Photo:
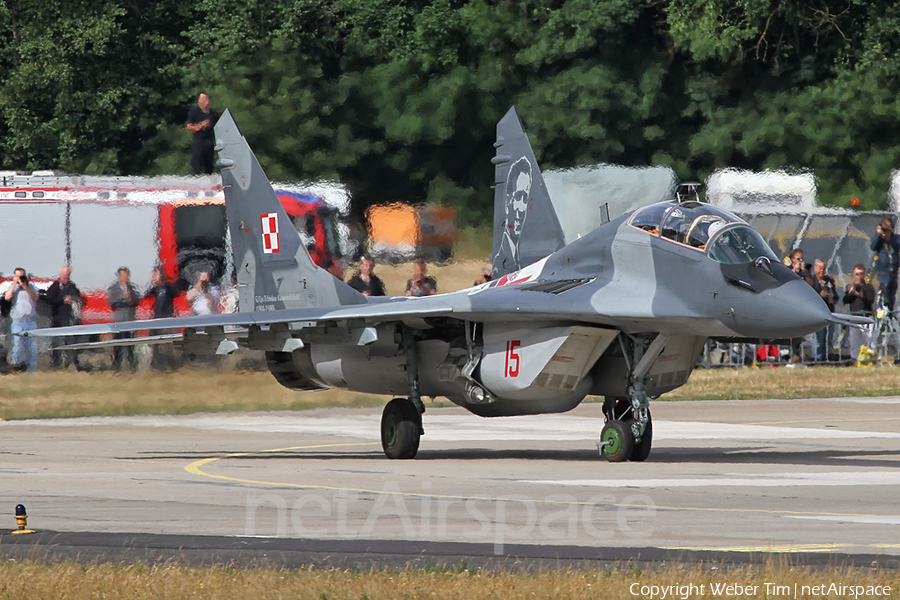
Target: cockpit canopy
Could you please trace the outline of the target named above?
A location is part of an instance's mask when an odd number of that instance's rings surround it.
[[[726,264],[739,264],[753,262],[762,256],[774,261],[778,260],[759,233],[738,217],[719,208],[700,202],[691,201],[682,203],[672,202],[662,202],[639,209],[632,215],[629,224],[659,237],[700,250],[705,250],[711,259]]]

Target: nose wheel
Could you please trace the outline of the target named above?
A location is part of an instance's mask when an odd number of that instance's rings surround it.
[[[393,459],[411,459],[416,456],[419,444],[422,425],[421,414],[412,401],[404,398],[395,398],[385,406],[381,421],[381,439],[384,452],[387,457]]]
[[[606,423],[601,432],[599,447],[601,456],[610,462],[621,462],[629,460],[632,454],[635,442],[633,434],[629,425],[622,421],[618,420],[611,420]]]
[[[604,403],[603,409],[605,420],[598,445],[601,456],[610,462],[636,461],[635,462],[645,461],[649,456],[652,444],[652,421],[649,408],[645,408],[646,421],[642,429],[639,417],[641,411],[633,406],[629,399],[622,397],[611,398],[607,397]]]

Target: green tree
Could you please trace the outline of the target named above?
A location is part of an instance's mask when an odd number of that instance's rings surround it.
[[[140,173],[148,167],[156,149],[148,144],[162,118],[168,113],[172,92],[180,87],[171,70],[182,52],[180,35],[189,16],[184,3],[165,0],[154,3],[72,0],[0,0],[0,158],[4,168],[26,169],[54,168],[77,172]]]

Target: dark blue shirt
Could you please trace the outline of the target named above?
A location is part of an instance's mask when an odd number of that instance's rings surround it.
[[[193,133],[193,143],[214,144],[215,136],[213,127],[216,123],[219,116],[217,112],[211,108],[206,114],[198,105],[189,110],[186,123],[189,124],[196,124],[210,119],[210,127]]]
[[[896,275],[900,266],[900,236],[892,233],[891,237],[887,241],[880,235],[876,235],[873,239],[871,245],[871,250],[875,253],[873,269],[876,273]]]

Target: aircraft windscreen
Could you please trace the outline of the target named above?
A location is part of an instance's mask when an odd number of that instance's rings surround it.
[[[661,236],[695,248],[705,248],[707,242],[713,234],[727,224],[740,221],[737,217],[715,207],[698,202],[685,202],[673,206],[668,210],[663,220],[660,232]]]
[[[668,202],[654,204],[635,211],[630,221],[630,225],[654,234],[658,234],[660,223],[666,211],[672,204]]]
[[[757,231],[747,225],[737,225],[724,230],[716,237],[715,237],[709,247],[708,254],[711,259],[724,264],[743,264],[753,262],[762,255],[776,263],[778,259]]]
[[[635,212],[630,221],[631,225],[664,238],[699,249],[705,249],[708,241],[720,228],[732,223],[742,223],[741,219],[728,212],[705,203],[691,201],[682,203],[667,202],[650,205]]]

